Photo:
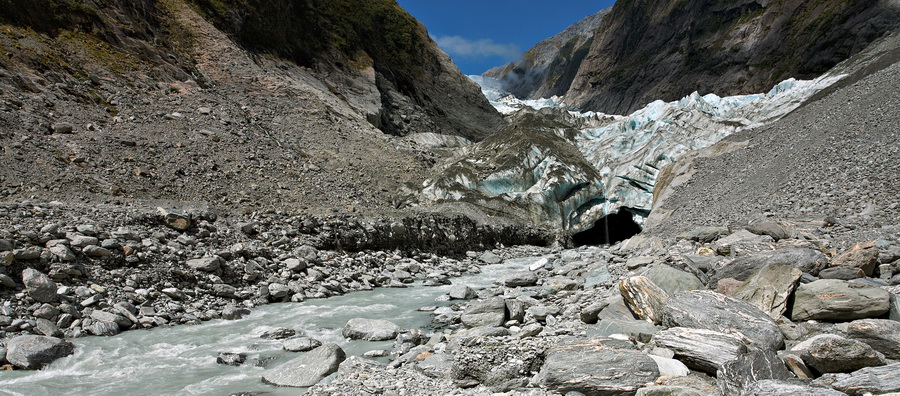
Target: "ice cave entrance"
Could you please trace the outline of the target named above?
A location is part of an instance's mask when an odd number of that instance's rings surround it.
[[[608,245],[625,240],[641,232],[642,228],[634,219],[634,215],[642,215],[638,211],[628,208],[623,207],[618,211],[602,217],[596,221],[592,227],[583,231],[573,235],[573,242],[576,247],[588,245]]]

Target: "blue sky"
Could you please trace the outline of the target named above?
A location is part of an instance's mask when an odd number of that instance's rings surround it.
[[[429,32],[465,74],[480,74],[490,68],[516,60],[523,53],[539,42],[558,33],[587,16],[613,5],[614,0],[566,0],[559,2],[528,0],[398,0],[399,4],[427,27]]]

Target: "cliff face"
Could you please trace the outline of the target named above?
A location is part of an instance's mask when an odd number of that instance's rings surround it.
[[[798,0],[683,0],[673,1],[619,0],[597,31],[590,49],[566,96],[566,103],[584,109],[625,115],[656,99],[673,100],[695,91],[725,95],[762,92],[778,82],[791,77],[807,79],[821,74],[842,60],[860,51],[869,43],[900,24],[900,16],[896,1],[872,0],[847,1],[839,0],[802,1]]]
[[[499,79],[504,83],[504,89],[520,98],[534,99],[566,94],[581,64],[591,47],[594,32],[602,23],[609,10],[607,9],[587,17],[556,35],[541,42],[525,53],[519,61],[485,71],[484,76]]]

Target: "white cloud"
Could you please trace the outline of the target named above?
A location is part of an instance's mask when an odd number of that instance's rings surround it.
[[[498,57],[508,60],[513,60],[518,59],[521,54],[519,47],[514,44],[499,44],[490,39],[484,39],[472,40],[459,36],[435,36],[434,39],[440,47],[449,54],[464,57],[475,58]]]

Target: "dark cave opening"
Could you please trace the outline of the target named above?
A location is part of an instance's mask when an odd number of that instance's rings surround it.
[[[597,220],[592,227],[583,231],[573,235],[573,242],[576,247],[588,245],[594,245],[613,244],[617,242],[625,240],[641,232],[641,227],[634,220],[634,213],[628,208],[621,208],[618,212],[607,215]]]

